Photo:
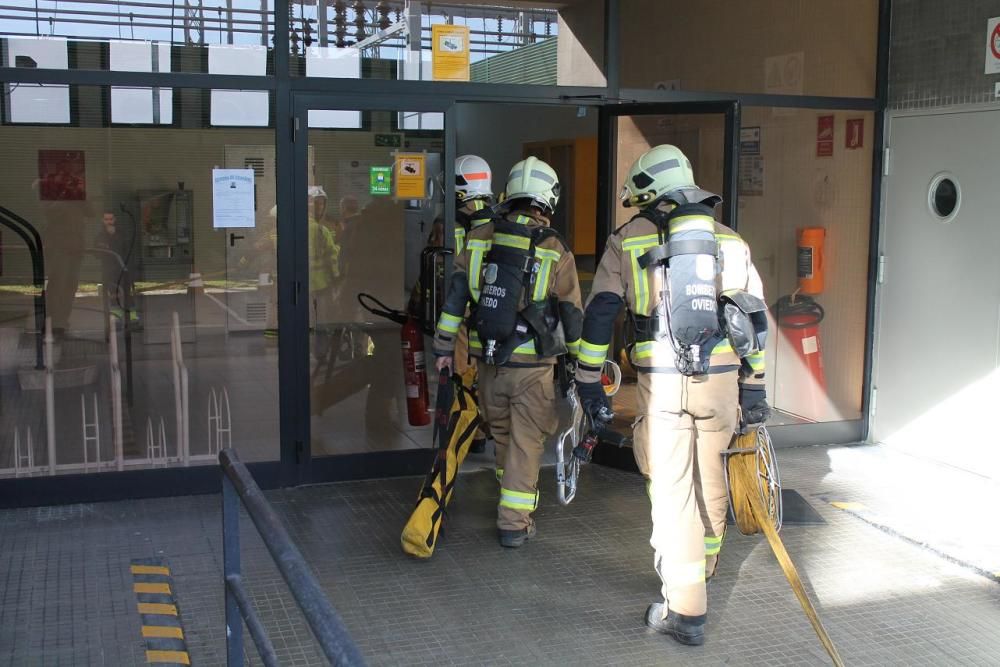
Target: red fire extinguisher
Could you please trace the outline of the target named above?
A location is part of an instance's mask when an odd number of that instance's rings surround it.
[[[361,306],[373,314],[386,318],[401,325],[401,343],[408,421],[411,426],[425,426],[430,424],[429,399],[423,336],[423,331],[416,318],[403,311],[392,309],[368,294],[360,293],[357,298]],[[373,307],[369,302],[373,303],[378,307]]]
[[[410,426],[424,426],[430,423],[428,388],[423,336],[423,331],[414,316],[408,316],[401,330],[401,342],[406,391],[406,398],[408,419]]]
[[[826,386],[819,334],[819,325],[825,315],[823,307],[809,296],[793,294],[781,297],[775,305],[775,316],[785,338],[795,349],[812,376],[815,384],[819,388],[825,390]]]

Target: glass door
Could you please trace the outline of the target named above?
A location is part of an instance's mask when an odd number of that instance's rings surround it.
[[[441,190],[445,168],[445,109],[434,102],[374,107],[369,102],[313,96],[296,100],[294,217],[296,228],[296,260],[295,308],[298,332],[295,349],[301,394],[307,407],[299,426],[309,425],[300,435],[308,444],[300,464],[312,458],[415,450],[430,447],[434,382],[425,365],[430,356],[430,340],[422,331],[434,325],[421,317],[421,271],[425,248],[438,247],[451,231]],[[410,374],[404,366],[402,327],[412,317],[405,341]]]

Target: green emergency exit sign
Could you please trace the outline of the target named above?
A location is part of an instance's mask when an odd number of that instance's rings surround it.
[[[375,134],[374,145],[377,147],[394,147],[398,148],[401,147],[401,135],[397,134]]]
[[[391,167],[380,167],[374,166],[370,168],[370,189],[369,191],[371,195],[391,195]]]

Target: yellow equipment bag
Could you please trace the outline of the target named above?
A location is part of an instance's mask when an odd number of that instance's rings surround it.
[[[470,368],[461,376],[442,372],[439,381],[434,431],[434,436],[438,446],[437,454],[432,468],[425,480],[417,499],[417,504],[402,532],[401,543],[404,552],[417,558],[427,559],[433,554],[447,505],[451,499],[460,465],[465,458],[482,421],[471,385],[475,376],[475,368]]]

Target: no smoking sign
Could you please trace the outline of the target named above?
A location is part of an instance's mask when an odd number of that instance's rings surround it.
[[[985,71],[986,74],[1000,74],[1000,17],[988,19]]]

